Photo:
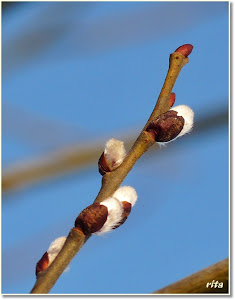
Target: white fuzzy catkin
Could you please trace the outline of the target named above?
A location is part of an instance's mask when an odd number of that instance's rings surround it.
[[[117,190],[116,191],[113,195],[113,197],[117,199],[122,202],[124,201],[128,202],[133,206],[134,206],[136,202],[138,197],[136,192],[134,188],[130,186],[124,186],[122,187],[121,187]]]
[[[179,137],[184,135],[184,134],[188,133],[192,130],[194,122],[194,114],[193,110],[189,107],[185,105],[179,105],[175,107],[173,107],[169,110],[175,111],[177,112],[177,116],[182,116],[184,119],[184,124],[183,128],[179,134],[173,139],[167,142],[157,142],[157,143],[160,147],[164,147],[167,144],[175,140]]]
[[[99,235],[110,231],[120,223],[122,219],[123,209],[121,202],[111,196],[100,203],[102,205],[106,206],[108,210],[108,214],[107,219],[102,228],[98,231],[93,234],[95,234]]]
[[[106,143],[104,153],[106,159],[111,168],[119,166],[123,161],[126,155],[126,151],[123,142],[112,138],[108,141]]]
[[[66,236],[61,236],[63,237],[60,237],[53,241],[50,246],[48,250],[47,250],[49,262],[49,264],[51,264],[58,254],[62,248],[67,238]]]
[[[194,114],[193,110],[189,107],[185,105],[179,105],[170,109],[177,112],[177,116],[182,116],[184,119],[184,124],[183,128],[177,137],[179,137],[185,134],[190,132],[192,130],[194,121]]]

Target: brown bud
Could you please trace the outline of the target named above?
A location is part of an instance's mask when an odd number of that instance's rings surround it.
[[[177,112],[173,110],[170,110],[166,112],[157,117],[157,118],[150,123],[146,129],[146,131],[150,133],[155,141],[158,142],[166,142],[170,141],[176,137],[181,131],[183,129],[184,123],[184,118],[181,116],[177,116]]]
[[[126,201],[123,201],[121,202],[124,210],[123,211],[122,218],[121,222],[114,228],[117,228],[123,224],[125,222],[129,215],[131,211],[132,207],[131,203],[130,203]]]
[[[41,259],[38,262],[36,266],[36,275],[37,277],[38,273],[44,271],[46,268],[47,270],[47,268],[49,264],[49,259],[48,254],[49,253],[45,252]]]
[[[109,167],[108,163],[104,154],[104,152],[103,152],[99,159],[98,164],[99,169],[99,173],[102,175],[106,174],[106,173],[111,171],[110,167]]]
[[[82,211],[77,218],[75,222],[75,227],[76,227],[82,230],[85,235],[93,233],[99,231],[103,226],[107,219],[108,214],[108,210],[107,207],[98,203],[93,203],[93,204],[89,206]]]
[[[169,106],[172,107],[174,105],[176,97],[176,94],[175,93],[171,93],[169,99]]]
[[[187,56],[190,55],[193,49],[193,46],[190,44],[185,44],[181,46],[176,49],[175,52],[176,54],[176,52],[181,54],[185,56],[185,57],[189,57]]]

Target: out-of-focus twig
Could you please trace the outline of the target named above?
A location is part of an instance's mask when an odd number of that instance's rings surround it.
[[[28,2],[19,1],[21,2],[17,1],[4,1],[0,4],[2,4],[2,11],[5,12],[7,8],[8,9],[11,8],[11,9],[16,7],[18,5],[22,6],[20,5],[24,4]]]
[[[97,161],[100,155],[103,151],[105,140],[101,142],[92,143],[85,145],[76,145],[59,150],[50,154],[45,157],[34,159],[20,163],[3,171],[2,182],[2,192],[8,192],[15,189],[25,187],[34,183],[49,179],[53,177],[62,175],[88,166]],[[133,138],[130,138],[127,143],[127,149],[131,144],[133,142]]]
[[[3,171],[2,182],[2,191],[7,192],[15,190],[20,187],[25,187],[54,177],[63,175],[68,173],[88,166],[94,163],[96,163],[100,155],[103,151],[103,147],[105,140],[89,145],[79,146],[81,145],[76,145],[63,149],[58,150],[57,152],[51,153],[44,157],[25,162],[11,167]],[[208,130],[215,130],[216,127],[228,123],[228,110],[221,111],[221,110],[211,115],[196,120],[193,135],[198,133],[202,134],[206,134]],[[128,136],[122,137],[121,140],[125,140],[126,149],[130,148],[134,141],[135,134],[131,134]],[[189,135],[187,140],[192,138]],[[117,135],[121,137],[121,133]],[[170,145],[170,147],[174,147],[174,145]]]
[[[75,140],[82,140],[87,137],[90,133],[88,129],[81,126],[72,126],[66,123],[61,121],[57,121],[53,120],[34,112],[25,110],[24,108],[15,104],[6,101],[2,103],[2,135],[9,137],[23,144],[39,149],[39,150],[43,149],[57,149],[58,147],[62,148],[62,145],[67,145]]]
[[[154,294],[191,294],[212,293],[228,293],[229,289],[228,276],[229,273],[228,258],[208,267],[185,278],[154,292]],[[219,286],[219,283],[223,283],[222,287]],[[216,284],[217,281],[217,286]]]
[[[78,57],[82,57],[103,51],[115,47],[130,44],[142,43],[146,41],[160,39],[167,36],[169,37],[175,33],[186,29],[216,16],[227,12],[227,3],[188,2],[165,3],[161,5],[153,2],[149,3],[146,7],[141,5],[132,10],[117,11],[115,14],[98,16],[91,22],[84,22],[84,16],[97,6],[106,4],[91,2],[62,2],[51,2],[40,3],[41,10],[34,5],[30,15],[26,20],[28,24],[27,29],[20,24],[16,35],[8,36],[7,43],[3,38],[2,45],[2,71],[3,77],[10,74],[23,67],[34,60],[40,54],[50,47],[55,45],[59,41],[63,41],[66,35],[68,39],[61,49],[56,51],[50,58],[49,64],[52,59],[65,59],[69,56]],[[31,2],[25,2],[25,6],[31,4]],[[2,37],[6,36],[3,30]],[[177,28],[173,25],[177,23]],[[20,1],[15,7],[19,6]],[[121,4],[125,7],[125,3]]]

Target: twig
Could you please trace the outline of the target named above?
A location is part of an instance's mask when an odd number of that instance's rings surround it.
[[[171,91],[180,72],[182,67],[188,62],[187,56],[177,52],[175,52],[170,55],[169,69],[162,89],[157,101],[157,103],[150,117],[136,141],[121,165],[115,170],[104,175],[102,179],[102,185],[99,193],[94,202],[100,202],[113,195],[125,178],[136,162],[149,147],[153,145],[154,141],[148,133],[144,131],[149,123],[156,117],[170,109],[169,100]],[[90,237],[90,235],[84,235],[81,231],[76,228],[72,228],[64,245],[61,251],[49,267],[39,275],[34,287],[30,293],[44,294],[49,292],[63,271],[68,265],[76,254]]]
[[[211,293],[228,293],[228,258],[221,261],[189,276],[172,284],[154,292],[154,294],[188,294]],[[219,286],[219,283],[223,283],[222,287]],[[218,281],[216,286],[216,281]]]

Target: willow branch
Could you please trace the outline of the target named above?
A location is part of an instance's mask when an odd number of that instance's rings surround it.
[[[144,130],[151,121],[159,115],[169,110],[170,108],[169,102],[170,94],[177,78],[182,68],[188,61],[187,57],[177,52],[173,52],[170,56],[169,68],[163,87],[159,96],[155,107],[149,119],[122,164],[116,170],[104,175],[102,179],[102,185],[99,193],[94,202],[100,202],[113,195],[113,194],[118,188],[141,155],[153,145],[154,141],[148,133]],[[36,283],[31,292],[32,293],[43,294],[49,292],[63,271],[68,265],[77,252],[79,251],[91,235],[85,235],[77,229],[72,228],[64,245],[61,251],[50,266],[38,276]]]
[[[187,294],[210,293],[228,293],[228,272],[229,274],[228,258],[221,261],[200,271],[193,274],[185,278],[174,283],[159,290],[154,292],[154,294]],[[223,283],[223,287],[215,287],[215,282]],[[213,281],[213,285],[208,285],[208,288],[206,283],[212,283]]]

